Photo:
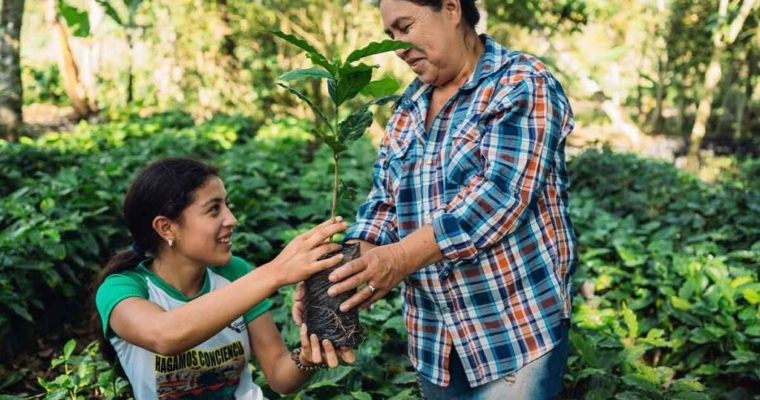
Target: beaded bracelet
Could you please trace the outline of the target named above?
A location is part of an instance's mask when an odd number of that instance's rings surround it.
[[[296,366],[299,370],[307,372],[311,372],[325,367],[324,364],[315,364],[308,366],[304,365],[300,360],[301,348],[296,348],[290,352],[290,357],[294,362]]]

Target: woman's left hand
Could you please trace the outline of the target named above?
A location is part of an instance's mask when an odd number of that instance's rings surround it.
[[[341,347],[336,350],[332,343],[328,339],[322,340],[321,344],[316,334],[312,334],[309,338],[307,326],[304,322],[300,328],[301,349],[300,358],[301,365],[310,366],[326,363],[331,368],[336,368],[339,364],[339,358],[348,364],[353,364],[356,358],[352,348],[346,347]]]
[[[403,250],[399,243],[375,247],[369,250],[359,258],[351,261],[333,271],[329,277],[330,281],[335,283],[328,291],[328,295],[334,296],[365,284],[358,292],[341,304],[340,309],[344,312],[358,306],[363,309],[367,309],[375,302],[381,298],[397,285],[408,275],[413,271],[406,265],[409,257],[405,257]]]

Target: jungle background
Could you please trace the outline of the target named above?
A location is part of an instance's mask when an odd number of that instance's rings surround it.
[[[125,189],[143,165],[166,155],[188,155],[206,159],[221,169],[238,222],[233,251],[254,263],[265,263],[291,238],[330,215],[331,154],[307,133],[315,122],[311,110],[274,83],[283,71],[310,66],[308,58],[267,32],[276,29],[303,36],[322,52],[341,55],[385,36],[376,3],[364,0],[0,0],[0,394],[0,398],[131,398],[129,386],[99,354],[90,325],[90,293],[93,277],[111,255],[131,242],[119,210]],[[478,2],[484,19],[479,28],[508,47],[536,55],[559,77],[574,106],[577,127],[567,143],[571,181],[571,213],[579,240],[580,267],[573,278],[574,312],[563,399],[760,399],[760,39],[760,0],[487,0]],[[369,331],[355,365],[320,372],[292,399],[418,399],[414,370],[406,357],[406,337],[397,290],[360,317]],[[343,180],[357,188],[355,196],[341,196],[340,215],[351,217],[371,185],[371,163],[391,109],[378,110],[370,134],[352,146],[343,161]],[[290,345],[299,337],[288,317],[293,287],[275,294],[272,314]],[[374,57],[378,76],[395,78],[402,89],[414,76],[392,53]],[[317,83],[299,88],[320,101],[329,100],[326,88]],[[269,398],[280,398],[268,388],[254,361],[254,376]]]

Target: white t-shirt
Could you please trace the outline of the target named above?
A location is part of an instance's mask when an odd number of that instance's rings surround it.
[[[251,267],[243,260],[233,256],[228,265],[220,267],[207,267],[203,289],[194,298],[189,298],[154,274],[146,266],[147,260],[134,269],[109,276],[99,288],[96,297],[97,308],[102,320],[104,334],[109,339],[130,382],[136,399],[239,399],[260,400],[264,399],[261,389],[253,382],[248,364],[251,354],[247,325],[251,321],[271,308],[271,301],[266,299],[211,338],[183,353],[172,356],[162,356],[123,340],[110,329],[108,322],[112,309],[122,300],[132,297],[145,298],[166,310],[177,308],[198,297],[225,286],[250,271]]]

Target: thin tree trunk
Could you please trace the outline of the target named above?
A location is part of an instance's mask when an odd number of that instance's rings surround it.
[[[23,113],[22,109],[23,95],[23,88],[21,80],[20,63],[20,34],[23,17],[24,0],[1,0],[2,6],[0,10],[0,137],[13,141],[17,138],[23,123]]]
[[[128,48],[129,55],[127,63],[127,105],[131,104],[133,100],[133,88],[134,84],[133,71],[134,47],[134,40],[133,36],[134,32],[134,28],[128,27],[126,33]]]
[[[98,108],[97,103],[97,76],[100,70],[100,57],[101,45],[92,35],[86,39],[86,45],[84,57],[82,59],[80,74],[82,83],[85,89],[85,96],[87,100],[89,109],[93,112],[97,112]],[[88,0],[87,4],[88,8],[88,19],[91,34],[95,33],[105,17],[105,10],[97,0]]]
[[[750,132],[750,127],[752,111],[752,104],[751,100],[754,94],[754,86],[753,81],[758,72],[758,60],[756,56],[756,49],[750,46],[747,56],[747,67],[748,65],[747,75],[745,83],[745,90],[744,97],[747,102],[747,108],[743,110],[742,117],[738,122],[741,131],[748,133]]]
[[[698,106],[693,127],[690,135],[686,166],[687,171],[695,172],[699,171],[699,151],[706,133],[706,127],[712,111],[712,103],[717,85],[720,81],[722,74],[721,58],[727,47],[731,45],[736,39],[741,30],[746,19],[753,7],[756,0],[744,0],[739,13],[732,22],[725,37],[721,28],[717,27],[713,39],[714,47],[712,56],[706,73],[703,94]],[[728,8],[728,0],[721,0],[719,8],[719,14],[721,22],[726,19]]]
[[[85,92],[79,76],[79,71],[72,52],[65,27],[60,21],[57,4],[56,0],[48,0],[47,7],[47,22],[51,27],[55,36],[58,45],[59,57],[59,68],[62,75],[65,90],[78,117],[82,118],[89,115],[91,111],[85,97]]]

